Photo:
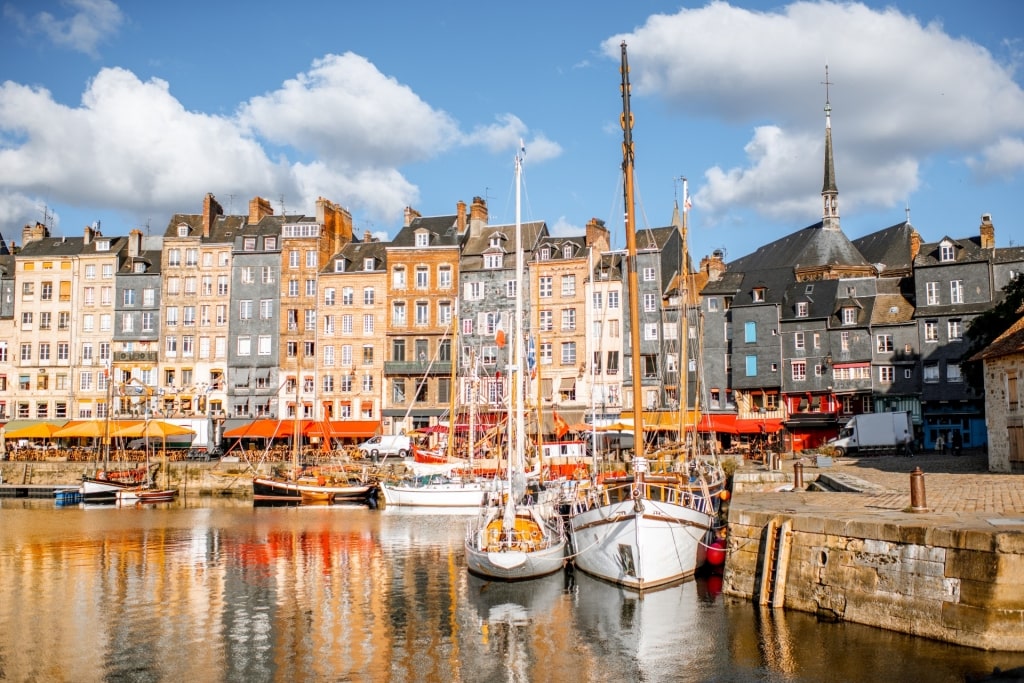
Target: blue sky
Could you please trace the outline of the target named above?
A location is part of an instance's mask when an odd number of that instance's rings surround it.
[[[903,221],[909,204],[911,220],[926,240],[975,235],[983,212],[994,216],[997,246],[1024,243],[1024,3],[1008,0],[968,3],[940,0],[851,3],[673,2],[479,2],[407,3],[265,2],[233,3],[12,0],[2,4],[0,31],[0,235],[19,243],[22,225],[43,220],[46,206],[54,234],[76,236],[97,219],[108,236],[139,227],[159,235],[174,212],[198,213],[208,191],[231,213],[244,213],[251,197],[267,197],[278,212],[313,214],[315,198],[321,195],[350,209],[359,235],[366,229],[388,239],[398,231],[407,204],[426,216],[453,214],[458,200],[487,199],[492,223],[514,221],[514,155],[520,138],[526,141],[523,220],[544,220],[556,234],[578,234],[592,216],[611,227],[614,247],[623,247],[618,44],[628,42],[632,78],[639,228],[668,225],[685,176],[692,199],[690,247],[696,258],[723,248],[729,260],[821,219],[826,62],[842,226],[851,239]]]

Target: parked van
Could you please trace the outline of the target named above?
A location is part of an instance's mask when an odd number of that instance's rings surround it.
[[[360,444],[358,448],[363,457],[369,457],[375,460],[381,456],[396,456],[404,458],[411,453],[411,444],[410,437],[402,435],[385,435],[381,436],[376,436]]]

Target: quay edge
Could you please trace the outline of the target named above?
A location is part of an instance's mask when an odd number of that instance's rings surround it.
[[[858,493],[772,492],[735,494],[729,512],[729,547],[723,583],[724,594],[766,604],[818,614],[824,618],[843,620],[986,650],[1024,651],[1024,514],[1013,517],[992,513],[917,513],[898,506],[900,496],[893,497],[892,507],[860,507]],[[780,529],[786,538],[772,537],[771,529]],[[778,567],[778,576],[772,576],[772,567]]]

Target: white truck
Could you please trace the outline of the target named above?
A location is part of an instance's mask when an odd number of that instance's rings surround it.
[[[841,430],[838,437],[829,441],[827,445],[834,449],[837,457],[852,453],[871,454],[893,453],[910,455],[913,442],[913,428],[910,413],[900,412],[866,413],[853,416]]]

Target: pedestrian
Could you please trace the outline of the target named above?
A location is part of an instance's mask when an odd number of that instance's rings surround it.
[[[957,456],[961,455],[962,449],[962,435],[960,430],[954,430],[952,437],[952,447],[953,455]]]
[[[935,442],[935,448],[936,452],[941,454],[944,453],[945,445],[945,440],[943,435],[940,431],[937,436]]]

